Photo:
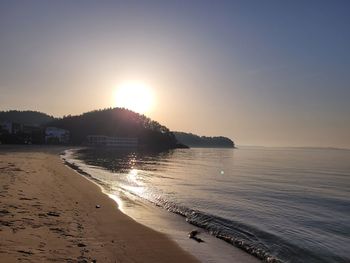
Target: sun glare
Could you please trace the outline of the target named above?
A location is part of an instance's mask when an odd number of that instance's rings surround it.
[[[154,101],[153,95],[150,87],[143,83],[137,82],[127,82],[122,84],[117,88],[116,95],[116,107],[126,108],[133,111],[143,114],[149,113],[151,111]]]

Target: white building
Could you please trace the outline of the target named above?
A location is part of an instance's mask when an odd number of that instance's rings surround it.
[[[113,137],[98,135],[90,135],[88,136],[87,137],[87,141],[88,145],[99,146],[122,147],[120,148],[136,148],[138,145],[138,139],[136,138],[122,137]]]
[[[48,143],[68,143],[70,134],[68,130],[63,129],[54,127],[47,127],[45,130],[45,142]]]

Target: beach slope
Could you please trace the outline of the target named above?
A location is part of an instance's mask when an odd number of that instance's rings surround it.
[[[178,245],[164,235],[141,225],[119,211],[115,202],[101,192],[100,188],[64,165],[58,154],[64,149],[56,147],[8,147],[0,146],[0,257],[2,262],[106,262],[198,262],[195,258],[181,249]]]

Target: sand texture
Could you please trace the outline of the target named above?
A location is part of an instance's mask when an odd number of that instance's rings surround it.
[[[44,147],[10,147],[0,146],[0,262],[196,262],[195,258],[184,251],[175,243],[167,237],[136,222],[119,211],[115,202],[101,192],[100,188],[64,165],[58,154],[62,149],[56,147],[52,148]]]

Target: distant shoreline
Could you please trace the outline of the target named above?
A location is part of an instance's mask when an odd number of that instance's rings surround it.
[[[292,149],[315,150],[340,150],[349,151],[350,149],[350,148],[329,147],[323,147],[305,146],[273,146],[249,145],[237,145],[236,149],[237,148],[241,147],[248,148],[264,148],[283,149]]]

